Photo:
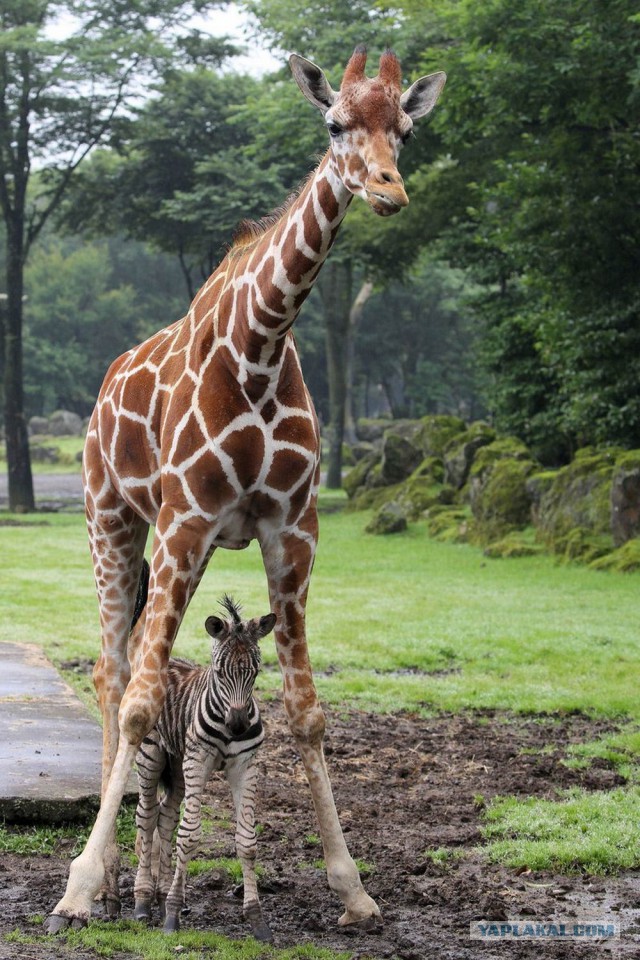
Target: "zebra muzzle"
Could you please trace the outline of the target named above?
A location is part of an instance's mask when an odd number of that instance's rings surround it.
[[[234,707],[230,707],[225,717],[225,724],[230,733],[235,736],[245,733],[249,727],[248,713],[245,707],[240,708]]]

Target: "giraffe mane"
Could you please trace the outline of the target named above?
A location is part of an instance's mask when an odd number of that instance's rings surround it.
[[[278,206],[270,213],[256,220],[245,219],[240,222],[233,235],[232,242],[229,252],[232,254],[241,251],[263,236],[271,229],[277,225],[304,191],[315,174],[315,168],[303,179],[282,204]]]

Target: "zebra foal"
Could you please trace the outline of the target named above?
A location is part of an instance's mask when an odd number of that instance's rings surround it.
[[[166,701],[155,726],[142,743],[137,756],[139,799],[136,816],[139,863],[134,889],[136,919],[149,920],[154,895],[157,899],[167,934],[180,929],[180,913],[184,905],[187,867],[202,837],[201,806],[204,786],[214,770],[223,770],[232,791],[236,815],[236,850],[243,870],[244,890],[243,912],[258,940],[272,940],[272,934],[262,915],[255,873],[256,844],[255,817],[256,772],[253,761],[264,735],[258,706],[253,696],[253,688],[260,666],[259,640],[272,631],[276,618],[274,614],[242,621],[239,606],[227,595],[221,602],[230,619],[208,616],[204,626],[213,639],[210,666],[203,667],[179,658],[169,659]],[[180,817],[180,805],[184,797],[184,812],[178,829],[175,873],[171,869],[173,833]],[[165,793],[159,800],[158,787],[162,782]],[[157,845],[154,850],[154,834],[157,830]]]

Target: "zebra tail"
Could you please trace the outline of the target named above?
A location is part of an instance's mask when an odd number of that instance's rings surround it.
[[[134,611],[130,629],[131,633],[132,632],[147,602],[148,596],[148,589],[150,573],[150,568],[146,559],[143,560],[136,598]]]

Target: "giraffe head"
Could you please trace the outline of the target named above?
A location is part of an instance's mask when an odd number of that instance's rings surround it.
[[[378,75],[372,79],[365,76],[366,47],[358,46],[348,62],[339,92],[333,90],[322,70],[312,62],[296,54],[290,56],[289,61],[295,79],[303,93],[323,114],[331,140],[331,154],[343,183],[352,194],[362,197],[378,215],[388,216],[396,213],[409,202],[397,164],[400,148],[411,134],[414,121],[430,113],[437,101],[446,81],[446,73],[440,72],[418,79],[403,93],[400,63],[393,52],[387,51],[381,56]]]
[[[261,659],[259,641],[273,629],[276,619],[274,614],[248,620],[241,620],[239,605],[226,594],[220,602],[230,616],[230,620],[210,615],[205,622],[205,628],[214,641],[212,652],[213,675],[218,695],[225,709],[224,722],[232,736],[239,736],[249,728],[249,716],[248,712],[252,697],[254,684],[260,668]]]

